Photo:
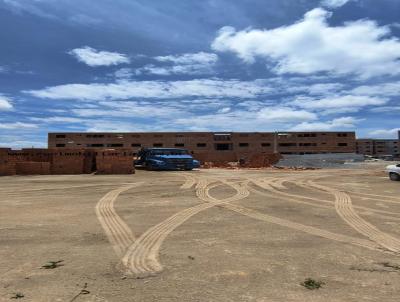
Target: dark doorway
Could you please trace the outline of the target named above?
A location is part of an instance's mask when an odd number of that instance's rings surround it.
[[[92,156],[91,169],[91,171],[92,173],[97,171],[97,167],[96,156]]]

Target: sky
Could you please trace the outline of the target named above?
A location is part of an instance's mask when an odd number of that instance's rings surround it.
[[[0,0],[0,146],[15,147],[47,147],[47,132],[72,132],[210,131],[356,131],[358,138],[396,138],[400,125],[400,0],[167,0]]]

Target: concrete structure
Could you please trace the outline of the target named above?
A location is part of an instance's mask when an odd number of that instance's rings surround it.
[[[128,148],[136,152],[143,147],[172,147],[185,148],[191,151],[195,158],[203,162],[236,161],[242,158],[247,158],[259,154],[270,154],[274,153],[289,154],[347,153],[355,153],[356,149],[355,136],[354,132],[257,132],[163,132],[153,133],[48,133],[48,147],[60,149],[67,148],[76,149],[89,148]]]
[[[356,150],[358,154],[368,155],[373,156],[380,157],[389,156],[400,157],[400,137],[399,140],[391,139],[357,139],[356,144]]]
[[[133,160],[133,154],[132,150],[121,149],[116,150],[70,149],[31,149],[13,150],[5,148],[0,148],[0,176],[9,175],[34,175],[57,174],[89,174],[95,172],[101,174],[130,174],[134,173]]]

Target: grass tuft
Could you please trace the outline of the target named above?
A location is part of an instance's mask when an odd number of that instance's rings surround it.
[[[15,295],[10,298],[12,299],[20,299],[24,298],[24,294],[19,292],[13,294]]]
[[[325,284],[324,282],[315,280],[311,278],[307,278],[306,280],[301,283],[301,285],[310,290],[315,290],[320,288]]]
[[[63,260],[59,260],[57,261],[50,261],[43,265],[41,268],[46,269],[54,269],[58,267],[65,265],[61,263],[63,262]]]

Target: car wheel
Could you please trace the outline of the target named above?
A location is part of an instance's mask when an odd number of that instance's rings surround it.
[[[400,175],[395,173],[391,173],[390,172],[389,177],[392,181],[400,181]]]

